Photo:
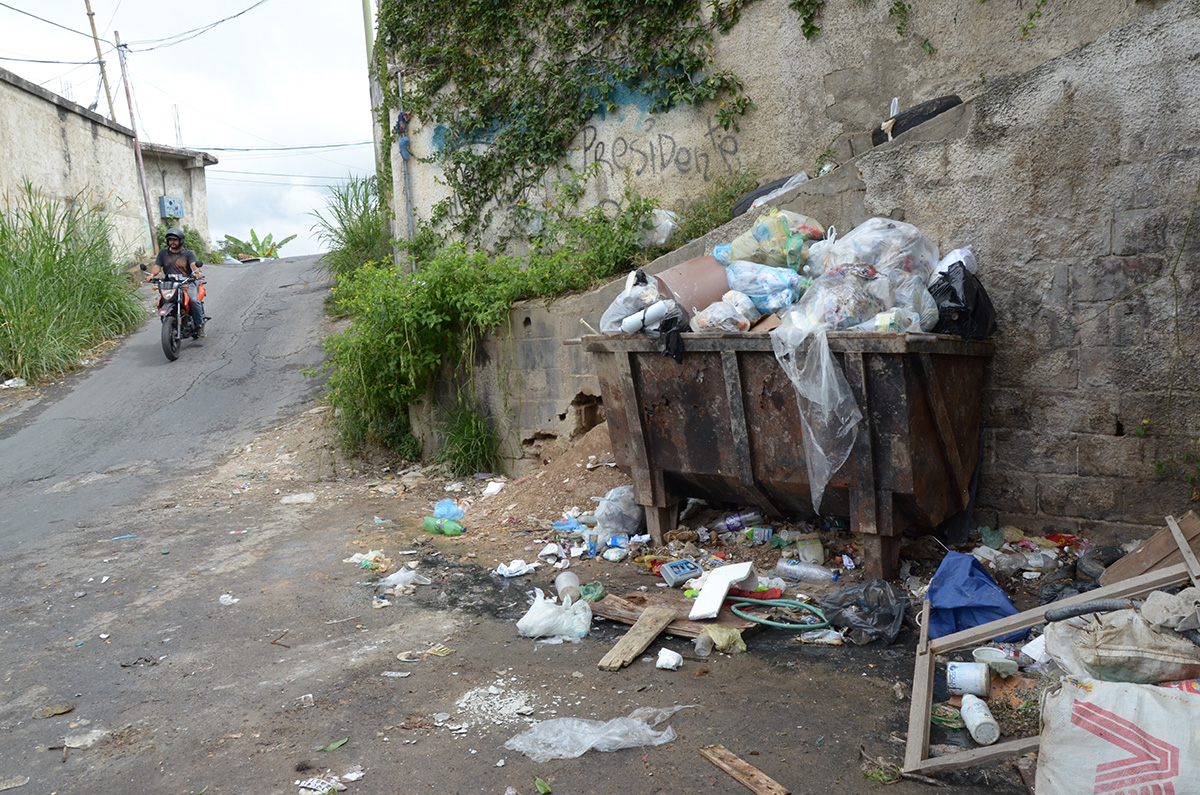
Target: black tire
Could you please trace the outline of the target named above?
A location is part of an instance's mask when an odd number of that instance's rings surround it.
[[[733,204],[732,217],[737,217],[748,211],[755,200],[783,186],[792,176],[787,176],[765,184],[743,195]]]
[[[900,112],[894,117],[895,121],[891,133],[893,138],[910,129],[917,126],[958,105],[962,104],[962,100],[956,95],[948,95],[924,102]],[[877,146],[888,141],[888,135],[879,126],[872,131],[872,145]]]
[[[178,358],[181,342],[178,333],[178,320],[173,317],[168,317],[163,320],[161,327],[161,341],[164,354],[170,361],[174,361]]]

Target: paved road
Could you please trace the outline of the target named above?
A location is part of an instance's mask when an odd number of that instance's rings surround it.
[[[202,468],[253,433],[293,413],[319,387],[316,380],[305,377],[301,371],[322,361],[323,303],[330,284],[313,255],[244,265],[210,264],[204,268],[207,279],[206,313],[212,318],[206,340],[186,342],[178,360],[170,363],[161,351],[159,323],[152,318],[120,344],[102,364],[53,388],[37,400],[25,401],[0,416],[0,560],[48,547],[69,532],[105,521],[105,517],[149,495],[159,478],[177,476]]]

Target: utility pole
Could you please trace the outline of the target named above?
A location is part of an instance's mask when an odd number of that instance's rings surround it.
[[[110,117],[115,123],[115,111],[105,69],[105,63],[102,57],[101,50],[94,18],[94,14],[91,7],[90,0],[85,0],[88,15],[98,59],[103,84],[110,113]]]
[[[134,134],[136,161],[146,207],[148,228],[152,249],[156,256],[158,252],[157,236],[154,230],[154,220],[140,143],[136,126],[131,86],[128,75],[124,49],[118,31],[114,32],[130,115],[130,127]]]

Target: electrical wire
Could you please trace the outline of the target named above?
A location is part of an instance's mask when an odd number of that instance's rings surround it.
[[[776,628],[803,631],[822,629],[832,626],[822,611],[814,605],[791,599],[756,599],[748,597],[736,597],[736,601],[731,597],[730,609],[734,614],[751,621]],[[809,624],[780,622],[752,615],[739,608],[745,608],[749,609],[760,606],[777,607],[788,609],[802,609],[811,613],[819,620],[815,623]]]
[[[124,45],[129,52],[145,52],[177,45],[203,34],[219,25],[239,17],[268,1],[266,0],[258,0],[258,2],[235,14],[212,23],[161,39],[155,40],[144,40],[128,43]],[[134,45],[154,45],[152,46],[144,46],[134,49]]]
[[[231,174],[284,177],[295,177],[309,179],[330,179],[337,180],[349,178],[347,176],[341,175],[308,175],[289,173],[247,171],[220,169],[220,170],[206,172],[213,174]]]
[[[193,148],[208,151],[247,152],[265,152],[344,148],[373,145],[373,141],[331,144],[285,146],[267,147],[235,147],[201,146]]]
[[[0,1],[0,7],[3,7],[50,25],[87,38],[92,40],[92,35],[88,33],[71,28],[52,21],[15,7]],[[105,43],[112,44],[112,42],[105,41]]]
[[[98,59],[93,59],[89,61],[64,61],[54,60],[32,59],[0,56],[0,60],[28,63],[47,64],[78,65],[94,65],[99,63]]]

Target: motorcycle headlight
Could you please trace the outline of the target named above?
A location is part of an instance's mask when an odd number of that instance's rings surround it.
[[[169,289],[163,289],[161,294],[163,299],[167,301],[173,300],[176,290],[173,288]]]

